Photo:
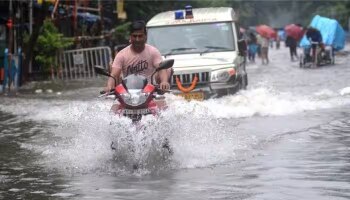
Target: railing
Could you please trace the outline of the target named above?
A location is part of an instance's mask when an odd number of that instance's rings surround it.
[[[60,67],[59,78],[64,79],[85,79],[97,76],[96,75],[94,69],[94,65],[99,65],[107,69],[109,67],[109,63],[112,57],[110,48],[106,46],[102,47],[88,48],[72,50],[65,51],[59,55],[58,64]]]

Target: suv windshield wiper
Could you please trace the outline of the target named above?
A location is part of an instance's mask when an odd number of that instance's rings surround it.
[[[179,51],[188,50],[197,49],[192,47],[186,48],[188,47],[184,47],[182,48],[178,48],[170,49],[170,51],[168,53],[164,54],[164,58],[165,57],[169,55],[172,55],[174,53],[172,52]]]
[[[205,53],[210,52],[212,50],[231,50],[231,48],[224,47],[218,46],[205,46],[206,49],[204,51],[200,52],[200,56],[201,55]]]

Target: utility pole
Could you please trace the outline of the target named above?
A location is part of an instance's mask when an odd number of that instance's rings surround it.
[[[99,0],[98,3],[99,12],[100,18],[100,24],[101,22],[100,31],[100,35],[104,35],[104,20],[103,7],[102,0]],[[105,40],[104,38],[101,40],[99,45],[101,45],[102,42],[104,46]]]
[[[28,0],[29,2],[29,34],[32,34],[33,30],[33,2],[32,0]]]
[[[33,32],[33,2],[32,0],[28,0],[29,2],[29,34],[30,36]],[[25,72],[21,74],[23,75],[22,77],[22,81],[25,80],[25,77],[23,76],[27,76],[29,72],[31,75],[32,71],[32,62],[30,61],[27,68],[26,68],[21,72]]]
[[[98,3],[99,12],[101,23],[101,30],[103,31],[104,30],[104,26],[103,11],[103,7],[102,0],[99,0]]]
[[[22,2],[18,2],[17,5],[17,10],[16,17],[19,23],[19,25],[17,33],[18,34],[17,37],[19,39],[15,39],[18,41],[17,45],[15,45],[16,49],[16,53],[18,57],[17,68],[17,74],[16,83],[15,83],[17,88],[22,85],[22,80],[21,78],[23,69],[23,65],[20,59],[22,59],[23,40],[23,27],[24,23],[23,10],[23,6]]]
[[[77,29],[78,24],[77,20],[78,20],[77,12],[78,8],[76,7],[78,7],[78,3],[77,0],[72,1],[73,5],[74,3],[73,10],[73,28],[74,36],[78,36]]]
[[[12,52],[13,34],[13,11],[12,0],[10,0],[9,3],[9,18],[7,24],[7,25],[9,29],[8,46],[8,69],[7,73],[8,79],[8,91],[9,93],[11,89],[12,79],[12,65],[11,67],[12,61],[11,63],[12,57]],[[6,74],[5,75],[6,77]]]
[[[33,26],[32,33],[30,36],[28,43],[26,46],[24,54],[25,54],[23,65],[24,67],[24,71],[23,75],[24,81],[27,81],[29,77],[27,71],[29,64],[30,63],[32,58],[34,55],[33,49],[37,41],[37,39],[40,33],[40,28],[43,24],[45,19],[46,13],[46,12],[48,9],[48,4],[44,2],[39,9],[37,15],[35,26]]]

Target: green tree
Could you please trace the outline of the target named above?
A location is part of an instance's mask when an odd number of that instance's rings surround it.
[[[25,45],[24,46],[24,52],[25,56],[24,56],[22,81],[24,82],[28,81],[29,75],[29,66],[31,61],[35,54],[34,49],[38,37],[40,33],[40,30],[43,24],[44,20],[46,16],[49,5],[47,2],[44,2],[42,6],[37,10],[34,11],[38,12],[38,14],[34,21],[36,22],[33,26],[33,30],[32,34],[28,35],[27,40],[24,40]]]
[[[347,28],[347,26],[349,15],[349,10],[347,10],[346,5],[346,3],[342,2],[336,2],[319,8],[318,11],[319,15],[330,18],[335,19],[340,23],[343,28]]]
[[[197,7],[230,7],[233,3],[233,1],[231,0],[200,0],[202,1],[196,1],[195,4]]]
[[[65,38],[64,39],[63,34],[59,33],[57,28],[55,26],[50,19],[46,19],[41,29],[40,35],[39,35],[35,49],[37,53],[36,57],[35,55],[35,60],[43,65],[44,69],[44,71],[49,72],[47,71],[51,70],[51,74],[53,79],[54,71],[58,69],[57,63],[56,59],[59,52],[65,48],[71,46],[73,43],[73,39],[69,38]]]
[[[112,33],[112,38],[117,44],[121,44],[127,42],[129,38],[129,27],[131,23],[132,22],[126,22],[117,26],[111,31]]]

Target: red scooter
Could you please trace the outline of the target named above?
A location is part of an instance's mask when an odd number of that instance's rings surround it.
[[[162,110],[166,108],[165,97],[160,89],[153,83],[154,75],[159,71],[165,69],[171,68],[174,63],[174,59],[169,59],[161,62],[160,65],[151,76],[151,83],[148,83],[146,76],[132,74],[122,79],[121,84],[117,85],[117,80],[111,76],[109,72],[103,68],[99,66],[95,66],[95,72],[98,74],[110,77],[114,79],[116,87],[108,93],[103,91],[99,97],[111,97],[117,100],[112,107],[112,111],[116,114],[120,116],[125,116],[130,118],[133,122],[137,122],[141,120],[142,116],[150,114],[157,115],[161,109]]]

